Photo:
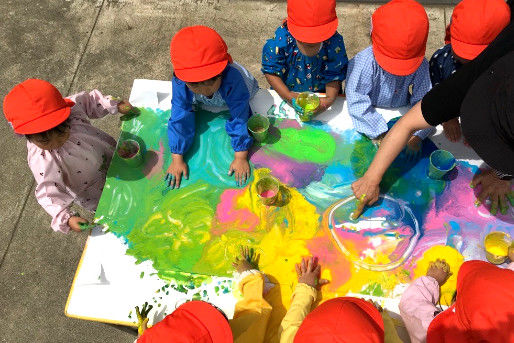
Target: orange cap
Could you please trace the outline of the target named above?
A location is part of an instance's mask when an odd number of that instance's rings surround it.
[[[219,34],[214,30],[205,26],[190,26],[179,30],[172,39],[170,47],[171,62],[173,66],[175,75],[181,80],[187,82],[199,82],[207,80],[220,74],[224,70],[228,63],[232,63],[232,59],[228,52],[227,45]]]
[[[329,300],[323,303],[306,316],[297,333],[294,339],[294,343],[309,343],[313,342],[336,343],[380,343],[384,342],[384,330],[383,321],[381,315],[373,304],[361,299],[350,297],[341,297]]]
[[[3,107],[4,115],[13,128],[15,133],[20,134],[33,134],[43,132],[51,129],[57,126],[66,120],[70,114],[71,108],[75,103],[68,99],[64,99],[59,91],[53,85],[46,81],[37,79],[27,79],[13,88],[4,98]]]
[[[335,34],[338,26],[338,20],[336,12],[336,0],[288,0],[287,7],[288,16],[287,19],[287,26],[292,36],[297,40],[307,43],[317,43],[325,41]]]
[[[413,0],[393,0],[378,8],[372,16],[372,41],[373,51],[376,61],[383,69],[392,74],[400,76],[405,76],[411,74],[416,71],[423,61],[425,54],[428,35],[429,25],[428,17],[422,5]]]
[[[496,37],[509,23],[511,15],[509,7],[504,0],[462,0],[455,8],[452,15],[450,28],[452,49],[457,56],[468,60],[472,60],[478,56]]]

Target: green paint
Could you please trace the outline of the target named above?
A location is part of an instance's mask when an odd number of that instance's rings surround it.
[[[140,273],[140,278],[142,279],[144,276],[144,271]]]
[[[306,126],[300,130],[293,128],[280,129],[281,137],[279,141],[272,145],[266,147],[269,151],[283,154],[293,159],[301,162],[326,163],[330,162],[333,157],[336,150],[336,142],[332,135],[322,130]]]
[[[362,294],[376,296],[382,297],[385,294],[380,283],[370,283],[372,284],[368,284],[366,288],[360,293]]]

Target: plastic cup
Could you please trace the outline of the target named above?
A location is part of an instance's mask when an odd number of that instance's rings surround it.
[[[128,140],[121,141],[116,151],[117,155],[128,165],[132,167],[136,167],[142,164],[143,160],[143,154],[141,151],[139,143],[137,141],[130,139],[126,139]]]
[[[510,236],[506,233],[499,231],[495,231],[488,234],[484,239],[484,246],[487,260],[494,264],[502,264],[507,260],[509,247],[512,246],[512,240]]]
[[[274,204],[276,200],[279,193],[280,184],[276,178],[269,176],[265,176],[258,181],[255,187],[258,194],[259,198],[263,204],[268,206]]]
[[[248,128],[252,135],[258,142],[262,142],[266,139],[268,132],[270,123],[268,118],[258,114],[255,114],[250,117],[248,121]]]
[[[428,176],[433,179],[441,179],[449,172],[455,168],[456,164],[456,160],[454,156],[449,152],[445,150],[436,150],[430,155],[429,164]]]
[[[301,92],[296,99],[296,103],[302,108],[303,112],[304,113],[298,112],[297,113],[300,119],[304,122],[310,121],[313,115],[314,115],[314,111],[318,108],[320,104],[320,100],[318,96],[314,93],[310,92]]]

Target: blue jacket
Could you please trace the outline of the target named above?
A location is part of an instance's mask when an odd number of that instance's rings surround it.
[[[247,122],[251,114],[249,102],[258,89],[257,83],[253,77],[244,68],[237,64],[233,63],[228,65],[222,73],[222,82],[218,91],[213,95],[212,99],[219,105],[226,105],[230,113],[230,117],[227,121],[226,126],[226,130],[231,139],[231,144],[235,152],[242,151],[246,151],[251,147],[253,140],[248,131],[247,126]],[[195,134],[195,117],[193,108],[193,104],[203,103],[211,105],[212,104],[207,98],[194,94],[187,86],[185,82],[174,76],[172,80],[172,101],[171,116],[168,123],[168,134],[170,150],[174,154],[184,155],[192,145]],[[218,99],[222,102],[216,101]]]

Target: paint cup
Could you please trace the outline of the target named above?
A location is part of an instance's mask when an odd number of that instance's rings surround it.
[[[280,185],[278,180],[271,176],[265,176],[257,182],[255,187],[258,195],[262,203],[267,206],[274,204],[276,200],[279,193]]]
[[[258,142],[262,142],[266,139],[268,132],[270,123],[268,118],[258,114],[255,114],[250,117],[248,121],[248,128],[252,135]]]
[[[304,113],[297,111],[299,118],[304,122],[310,121],[313,115],[314,115],[314,111],[318,108],[320,104],[320,100],[318,96],[314,93],[310,92],[301,92],[296,99],[297,105],[302,108],[303,112]]]
[[[507,260],[509,247],[513,246],[512,245],[512,240],[510,236],[506,233],[499,231],[495,231],[488,234],[484,239],[484,247],[486,252],[486,256],[487,260],[493,264],[502,264]]]
[[[139,143],[137,141],[130,139],[126,139],[128,140],[121,141],[116,151],[118,156],[128,165],[132,167],[136,167],[142,164],[143,160],[143,155],[141,151]]]
[[[429,165],[428,176],[433,179],[441,179],[449,172],[455,168],[456,164],[456,160],[454,156],[449,152],[445,150],[435,150],[430,156],[429,161]]]

